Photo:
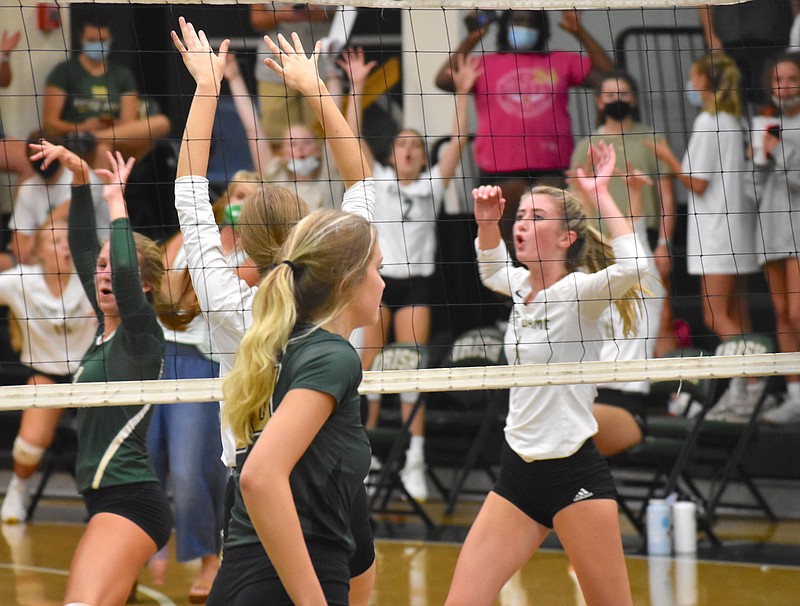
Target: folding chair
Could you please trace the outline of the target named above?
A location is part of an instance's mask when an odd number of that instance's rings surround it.
[[[713,531],[717,510],[731,482],[740,482],[747,488],[754,503],[734,503],[738,508],[760,510],[772,521],[776,520],[774,513],[742,464],[742,457],[755,436],[758,420],[764,405],[771,394],[775,381],[769,380],[754,409],[745,423],[733,423],[707,420],[706,415],[717,400],[726,381],[722,379],[710,379],[694,383],[684,382],[684,389],[689,389],[702,408],[695,417],[665,415],[648,418],[647,434],[642,443],[610,461],[612,469],[649,469],[651,476],[637,485],[646,487],[646,495],[630,497],[625,495],[625,480],[620,482],[621,507],[644,537],[644,507],[648,499],[676,494],[698,501],[699,507],[699,526],[715,546],[721,544]],[[771,339],[760,335],[748,335],[721,343],[714,355],[749,355],[772,351]],[[640,500],[642,504],[636,513],[627,503],[631,500]],[[667,382],[665,386],[653,385],[656,392],[663,387],[674,388],[678,382]],[[709,488],[704,491],[698,484],[699,479],[709,482]],[[628,485],[638,484],[636,479]]]
[[[378,472],[370,472],[366,482],[369,490],[369,508],[372,513],[405,514],[415,515],[423,521],[429,533],[437,533],[437,528],[423,507],[409,494],[400,477],[405,451],[410,438],[410,428],[425,399],[420,395],[407,420],[401,421],[399,414],[393,419],[391,414],[387,414],[386,406],[382,406],[381,415],[381,426],[367,430],[373,454],[383,464]],[[396,370],[415,370],[425,367],[427,360],[427,349],[416,344],[394,343],[384,347],[372,364],[371,371]],[[399,493],[405,503],[389,503],[394,493]],[[385,404],[389,398],[384,397],[381,401]]]
[[[508,390],[481,390],[477,391],[457,391],[428,393],[425,397],[426,411],[426,459],[430,478],[447,503],[444,515],[452,514],[464,489],[465,482],[473,471],[482,471],[493,484],[497,480],[493,468],[499,465],[508,395]],[[443,367],[486,367],[504,363],[502,332],[495,328],[480,328],[467,331],[455,340],[443,363]],[[440,468],[450,468],[453,472],[453,478],[448,488],[439,473]]]

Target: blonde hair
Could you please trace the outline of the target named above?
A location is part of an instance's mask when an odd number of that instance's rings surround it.
[[[219,225],[223,222],[225,210],[230,203],[230,199],[235,189],[240,186],[246,186],[250,187],[254,190],[261,186],[263,182],[261,174],[255,171],[239,170],[233,175],[229,181],[226,190],[213,202],[212,207],[216,223]]]
[[[692,65],[702,74],[708,78],[709,84],[714,94],[714,105],[706,110],[714,114],[721,112],[728,113],[739,118],[742,114],[742,103],[739,89],[741,74],[733,59],[723,52],[712,52],[694,61]]]
[[[566,268],[571,272],[583,269],[591,273],[603,270],[616,262],[613,250],[599,231],[590,224],[580,200],[566,190],[548,186],[536,186],[523,196],[522,200],[537,195],[546,195],[555,200],[558,206],[563,202],[565,230],[575,232],[576,236],[566,253]],[[623,321],[623,333],[627,336],[634,336],[642,292],[641,286],[635,286],[614,302]]]
[[[224,406],[222,412],[222,422],[232,430],[238,447],[252,442],[254,430],[259,429],[270,415],[268,405],[274,391],[278,365],[296,323],[308,323],[315,330],[338,317],[351,299],[353,289],[364,279],[376,245],[377,235],[373,226],[362,217],[334,210],[318,210],[299,222],[288,238],[279,255],[281,261],[263,280],[253,301],[253,324],[241,343],[231,372],[223,384]]]
[[[138,254],[138,262],[142,285],[149,286],[150,290],[146,293],[146,297],[161,320],[166,323],[175,312],[175,308],[170,300],[162,290],[162,283],[165,271],[161,247],[153,240],[136,232],[132,232],[135,247]]]
[[[256,265],[260,274],[264,275],[275,263],[275,259],[293,227],[304,217],[308,215],[309,211],[307,204],[291,191],[283,187],[263,184],[250,194],[243,204],[237,222],[241,243],[246,254]]]

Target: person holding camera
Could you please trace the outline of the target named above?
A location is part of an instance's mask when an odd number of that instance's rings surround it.
[[[794,168],[800,161],[800,54],[780,54],[766,72],[773,104],[780,114],[774,118],[779,124],[771,126],[762,134],[765,164],[757,166],[756,176],[760,230],[758,245],[763,248],[763,267],[771,292],[775,313],[778,351],[783,352],[800,352],[800,265],[798,261],[798,241],[800,237],[800,176]],[[762,420],[772,424],[800,423],[800,375],[788,375],[787,380],[787,395],[780,406],[765,413]]]

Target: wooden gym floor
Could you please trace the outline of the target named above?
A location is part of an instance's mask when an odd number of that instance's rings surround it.
[[[701,606],[800,605],[800,521],[788,521],[773,525],[759,519],[725,517],[716,527],[724,547],[714,550],[701,539],[698,559],[648,558],[639,554],[640,542],[628,523],[621,522],[635,604],[645,606]],[[414,517],[384,516],[376,521],[378,579],[373,598],[374,605],[430,606],[443,604],[463,538],[481,503],[462,501],[454,516],[444,519],[440,502],[424,504],[433,519],[443,527],[438,540],[426,540],[425,528]],[[0,527],[0,606],[60,606],[72,552],[82,532],[83,510],[81,502],[69,496],[67,487],[65,494],[52,496],[42,501],[33,524]],[[509,606],[570,606],[583,604],[577,585],[568,574],[568,562],[552,536],[543,549],[507,584],[497,603]],[[164,585],[155,585],[148,570],[140,575],[138,605],[188,604],[187,592],[197,568],[197,563],[177,564],[172,556]],[[0,481],[4,487],[8,475],[0,473]],[[58,479],[68,487],[68,479]]]

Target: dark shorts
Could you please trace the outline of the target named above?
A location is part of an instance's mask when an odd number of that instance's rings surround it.
[[[141,482],[85,491],[82,495],[90,518],[99,513],[112,513],[126,518],[141,528],[154,542],[159,550],[166,545],[170,537],[173,525],[173,516],[164,490],[158,482]]]
[[[626,409],[633,416],[643,433],[645,433],[646,427],[646,403],[647,395],[642,393],[630,392],[622,390],[610,388],[598,388],[598,394],[594,402]]]
[[[587,440],[576,453],[566,458],[542,460],[527,463],[505,443],[502,450],[500,475],[493,491],[511,503],[533,520],[549,528],[553,528],[553,517],[564,508],[582,500],[616,499],[616,489],[606,460],[599,454],[592,440]]]
[[[35,376],[41,376],[46,378],[50,380],[56,384],[67,384],[72,383],[73,379],[73,375],[69,374],[65,375],[60,375],[52,374],[44,372],[28,367],[27,368],[29,373],[28,378]]]
[[[432,295],[433,277],[413,277],[409,279],[397,279],[384,277],[385,287],[382,301],[383,305],[391,309],[400,309],[405,307],[420,306],[430,306],[432,301]]]
[[[222,562],[207,602],[207,606],[291,606],[292,603],[261,544],[250,545],[230,548],[224,551]],[[341,548],[326,542],[313,542],[306,542],[310,557],[328,604],[336,606],[347,606],[349,602],[349,570],[347,552]]]
[[[374,538],[373,537],[366,489],[362,483],[354,498],[351,509],[350,522],[351,530],[356,546],[356,551],[350,559],[349,565],[351,578],[361,575],[368,570],[375,560]]]

